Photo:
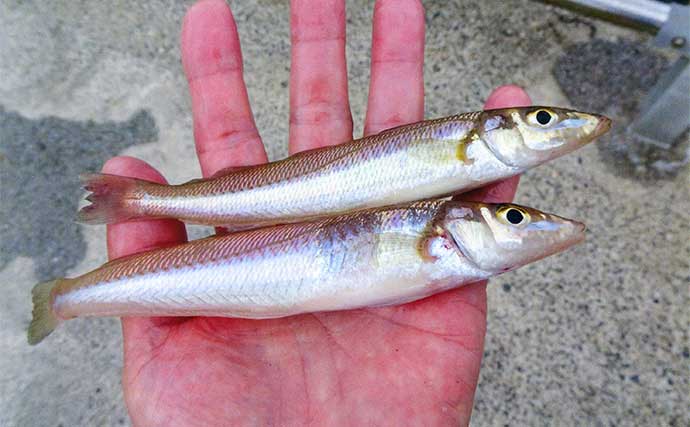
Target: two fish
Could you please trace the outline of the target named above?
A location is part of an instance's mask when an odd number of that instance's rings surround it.
[[[162,185],[136,179],[102,174],[90,174],[82,176],[92,204],[79,211],[80,220],[89,223],[108,223],[140,218],[177,218],[187,222],[223,226],[238,232],[117,259],[74,279],[61,279],[36,285],[33,291],[34,311],[28,334],[29,343],[38,343],[63,321],[78,316],[219,316],[253,318],[281,317],[300,313],[399,304],[508,271],[570,247],[584,238],[584,224],[517,205],[428,200],[461,192],[518,174],[576,149],[608,131],[611,121],[606,117],[552,107],[521,107],[470,113],[403,126],[340,145],[308,151],[265,165],[225,170],[210,179],[195,180],[181,185]]]

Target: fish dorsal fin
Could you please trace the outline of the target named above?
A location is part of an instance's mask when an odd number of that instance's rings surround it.
[[[234,166],[223,168],[217,171],[208,177],[204,178],[197,178],[189,180],[180,185],[200,183],[215,179],[241,171],[241,170],[255,167],[258,165],[248,165],[246,166]]]
[[[209,179],[213,179],[221,177],[227,175],[246,169],[255,167],[257,165],[247,165],[243,166],[234,166],[223,168],[217,171],[210,176]]]

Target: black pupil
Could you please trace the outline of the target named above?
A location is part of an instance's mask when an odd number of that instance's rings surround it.
[[[507,211],[506,216],[507,219],[510,223],[515,225],[520,224],[523,220],[523,214],[519,211],[515,209],[511,209]]]
[[[536,118],[538,123],[542,125],[545,125],[549,123],[551,119],[551,116],[547,111],[541,110],[537,113]]]

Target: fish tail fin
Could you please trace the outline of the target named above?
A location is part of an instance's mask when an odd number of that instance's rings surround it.
[[[56,328],[61,321],[55,314],[52,309],[52,292],[55,287],[62,279],[58,279],[52,281],[36,284],[32,291],[33,308],[32,315],[32,320],[29,326],[27,335],[29,344],[34,345],[40,342]]]
[[[93,173],[79,175],[85,189],[92,193],[85,198],[92,203],[84,207],[78,212],[78,222],[90,224],[98,224],[119,222],[126,221],[141,216],[134,205],[130,202],[141,198],[145,191],[143,187],[154,184],[147,181],[114,175]]]

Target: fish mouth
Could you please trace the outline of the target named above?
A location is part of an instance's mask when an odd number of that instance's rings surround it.
[[[593,133],[594,138],[598,137],[609,131],[612,125],[612,120],[606,116],[600,115],[602,116],[598,116],[598,123]]]
[[[593,115],[597,121],[595,128],[590,132],[586,133],[581,139],[578,145],[578,147],[584,146],[592,142],[602,135],[608,132],[612,125],[612,120],[606,116],[600,115]],[[591,122],[592,118],[591,114],[589,119]]]
[[[578,221],[574,221],[574,223],[576,230],[576,240],[575,238],[576,243],[579,243],[585,240],[586,232],[586,228],[587,230],[586,224]]]
[[[585,239],[586,235],[586,224],[582,223],[583,222],[571,220],[573,227],[574,225],[574,230],[565,246],[566,248],[574,245],[582,243]]]

